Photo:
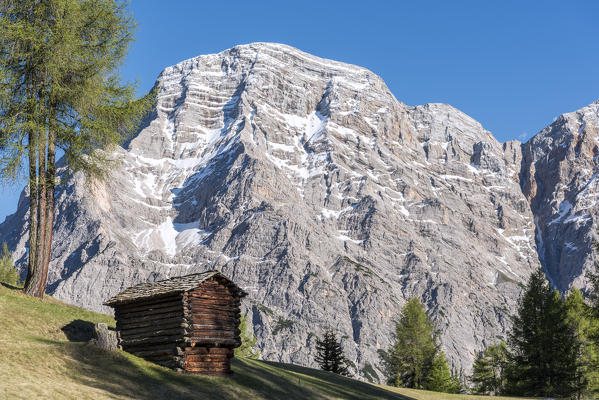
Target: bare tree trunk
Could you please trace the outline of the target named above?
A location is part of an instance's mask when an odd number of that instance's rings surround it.
[[[44,293],[47,282],[52,247],[53,229],[55,205],[55,177],[56,173],[55,168],[55,119],[56,110],[52,106],[50,113],[50,128],[48,132],[47,170],[46,173],[46,191],[45,210],[44,257],[41,266],[41,282],[43,282],[42,294]]]
[[[28,135],[29,157],[29,241],[28,270],[24,288],[24,292],[29,295],[34,295],[37,287],[37,280],[39,275],[37,272],[37,259],[36,255],[37,247],[38,210],[37,177],[37,168],[35,145],[35,133],[31,130]]]
[[[39,297],[43,297],[45,290],[46,283],[43,279],[44,273],[43,268],[44,264],[45,252],[46,213],[46,138],[42,137],[38,146],[38,215],[37,238],[37,251],[36,251],[38,275],[37,283],[34,296]]]

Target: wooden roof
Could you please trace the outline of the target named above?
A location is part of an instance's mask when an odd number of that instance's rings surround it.
[[[218,277],[226,280],[231,283],[234,289],[234,293],[240,297],[244,297],[248,294],[240,288],[224,275],[217,271],[213,270],[200,273],[192,274],[149,283],[142,283],[126,289],[105,302],[104,305],[111,306],[147,298],[158,297],[165,295],[170,295],[185,292],[197,288],[205,281],[213,277]]]

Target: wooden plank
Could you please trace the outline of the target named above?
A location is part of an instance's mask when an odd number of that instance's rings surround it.
[[[186,292],[186,296],[191,297],[189,296],[204,295],[224,295],[228,296],[235,297],[233,293],[228,290],[227,288],[217,287],[203,287],[198,290]]]
[[[224,344],[239,345],[240,343],[239,339],[230,338],[226,338],[207,336],[192,336],[188,339],[192,342],[190,343],[211,344],[213,343]]]
[[[209,316],[217,318],[219,317],[235,319],[241,316],[241,312],[237,309],[229,308],[225,310],[216,310],[205,308],[196,307],[191,312],[192,316]]]
[[[168,298],[166,301],[150,304],[137,304],[137,303],[126,306],[119,307],[115,309],[115,313],[119,313],[120,314],[147,310],[158,309],[162,308],[175,306],[180,305],[184,302],[182,298],[172,300]]]
[[[119,301],[110,305],[114,308],[135,304],[150,304],[162,302],[166,299],[173,298],[182,297],[184,293],[180,292],[178,293],[163,293],[148,297]]]
[[[227,312],[235,315],[239,314],[239,307],[226,306],[222,306],[210,304],[192,304],[192,312],[208,311],[219,312]]]
[[[182,310],[180,311],[163,314],[145,315],[147,316],[132,318],[117,318],[117,329],[121,326],[125,326],[128,324],[135,324],[140,322],[153,321],[172,319],[179,318],[183,323],[185,315]]]
[[[182,351],[184,348],[181,343],[169,342],[164,343],[150,344],[132,345],[127,347],[134,351],[154,350],[169,349],[173,348],[178,349]]]
[[[169,329],[180,328],[189,328],[191,325],[187,323],[175,320],[165,323],[158,323],[154,324],[146,323],[140,326],[120,326],[119,329],[120,332],[127,332],[128,334],[137,333],[141,333],[147,331],[152,331]]]
[[[225,328],[233,327],[233,330],[236,326],[234,320],[223,320],[208,318],[203,318],[201,319],[195,319],[192,324],[214,326],[218,326],[227,327]]]
[[[191,291],[186,294],[188,298],[196,296],[210,295],[225,296],[234,298],[238,296],[236,296],[226,288],[214,287],[205,287],[199,289],[195,291]]]
[[[201,329],[193,329],[192,333],[194,337],[195,336],[202,336],[223,337],[234,337],[235,333],[233,331],[229,330],[221,330],[213,329],[215,330]]]
[[[117,320],[120,319],[128,319],[152,315],[157,315],[170,313],[172,312],[183,311],[183,307],[181,303],[179,305],[167,307],[156,309],[147,310],[135,312],[115,312],[115,316]]]
[[[238,298],[234,296],[228,294],[220,293],[222,294],[213,293],[197,292],[199,293],[194,293],[187,297],[187,301],[201,300],[204,299],[208,300],[213,299],[218,299],[227,300],[233,302],[238,302],[242,301]]]
[[[201,329],[208,330],[229,330],[233,331],[238,327],[232,326],[234,325],[214,324],[194,324],[191,326],[194,330],[196,329],[203,330]]]
[[[229,309],[236,309],[240,308],[240,304],[239,303],[235,303],[229,302],[222,300],[192,300],[190,304],[192,308],[201,307],[209,307],[213,306],[220,307],[225,307]]]
[[[206,363],[211,363],[216,362],[220,363],[224,362],[228,362],[229,358],[227,355],[221,355],[218,357],[205,355],[199,356],[201,355],[196,355],[192,356],[187,356],[185,359],[186,362],[192,362],[197,363],[201,362]]]
[[[186,332],[184,328],[180,327],[175,328],[158,330],[149,329],[142,332],[130,332],[126,330],[121,331],[121,339],[124,341],[131,339],[159,336],[164,336],[179,335],[183,336]]]
[[[128,346],[133,346],[145,344],[173,343],[186,342],[184,341],[190,340],[182,335],[174,335],[172,336],[162,336],[148,337],[132,339],[124,339],[126,338],[121,339],[121,343],[123,347]]]
[[[184,365],[188,368],[199,369],[212,369],[219,370],[226,369],[230,367],[229,362],[192,362],[186,361]]]
[[[181,324],[186,323],[186,321],[182,313],[179,315],[173,316],[159,317],[151,316],[139,318],[122,320],[117,320],[117,329],[128,329],[139,328],[148,326],[181,323]]]
[[[231,315],[227,314],[219,313],[218,314],[206,312],[194,312],[192,316],[192,317],[194,321],[207,320],[215,320],[230,321],[232,322],[236,320],[232,312]]]

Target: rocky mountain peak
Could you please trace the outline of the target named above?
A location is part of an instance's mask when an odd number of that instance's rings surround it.
[[[313,365],[314,338],[330,327],[343,337],[346,353],[356,366],[356,374],[368,379],[382,379],[377,351],[389,347],[394,322],[407,298],[421,297],[441,334],[443,345],[455,369],[468,371],[476,353],[505,334],[524,282],[539,264],[538,252],[548,259],[547,235],[556,211],[566,219],[590,200],[584,194],[572,209],[560,200],[545,200],[563,183],[544,168],[563,168],[563,179],[577,174],[547,156],[562,149],[551,137],[552,129],[570,132],[581,127],[570,119],[523,145],[516,141],[500,144],[476,121],[445,103],[409,107],[396,100],[382,80],[367,69],[312,56],[285,45],[255,42],[210,55],[196,57],[165,69],[159,76],[156,111],[125,148],[116,149],[114,156],[122,161],[108,182],[90,189],[77,174],[58,189],[54,247],[49,278],[51,293],[56,297],[87,308],[104,311],[102,302],[132,284],[214,269],[224,272],[249,293],[245,308],[264,359]],[[23,269],[26,261],[27,203],[24,196],[17,212],[0,225],[0,240],[7,240]],[[543,262],[552,280],[570,284],[584,266],[565,276],[563,265]],[[598,124],[583,112],[583,134],[590,136]],[[586,146],[573,156],[587,158]],[[593,171],[584,179],[594,188]],[[557,199],[573,197],[568,193],[555,195]],[[593,168],[591,161],[576,168]]]
[[[594,235],[593,223],[597,209],[596,197],[599,193],[596,180],[598,170],[596,157],[599,153],[599,103],[595,102],[574,112],[563,114],[550,125],[541,131],[523,146],[523,192],[529,201],[536,219],[539,256],[552,283],[561,291],[566,291],[573,285],[584,288],[587,282],[587,274],[591,269],[594,258],[591,251],[591,245]]]

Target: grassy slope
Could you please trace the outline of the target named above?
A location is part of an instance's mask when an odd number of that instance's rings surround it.
[[[232,379],[184,375],[179,374],[123,352],[107,352],[82,342],[70,342],[61,328],[75,321],[106,322],[114,326],[114,320],[108,316],[65,305],[51,298],[40,300],[24,296],[18,291],[0,285],[0,398],[107,399],[189,399],[196,398],[219,399],[386,399],[416,399],[475,398],[471,396],[450,397],[444,394],[376,386],[325,372],[293,365],[251,360],[234,360],[233,367],[234,374]]]

